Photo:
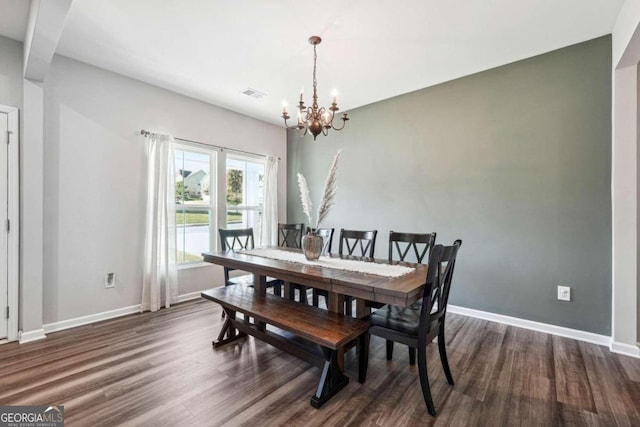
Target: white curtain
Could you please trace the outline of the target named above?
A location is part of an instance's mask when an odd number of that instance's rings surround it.
[[[147,146],[147,188],[146,229],[144,261],[142,299],[141,310],[157,311],[163,306],[170,307],[171,303],[177,303],[178,296],[176,258],[175,197],[175,183],[173,153],[173,138],[167,135],[149,134],[146,139]]]
[[[273,157],[267,157],[265,168],[264,185],[264,193],[262,219],[260,223],[259,238],[259,245],[264,246],[278,246],[277,235],[278,213],[277,189],[278,159]]]

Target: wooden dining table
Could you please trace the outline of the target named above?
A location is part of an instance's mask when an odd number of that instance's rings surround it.
[[[292,262],[268,258],[238,251],[228,251],[202,253],[204,261],[254,274],[254,284],[257,295],[265,295],[267,276],[284,281],[285,290],[284,295],[289,295],[289,285],[293,283],[324,290],[328,292],[327,310],[340,313],[344,313],[344,296],[350,296],[356,298],[356,317],[362,318],[371,312],[367,302],[374,302],[399,306],[409,306],[422,297],[427,267],[426,265],[334,254],[329,257],[387,264],[395,264],[415,268],[412,272],[399,277],[388,277],[371,274]],[[283,251],[302,252],[298,249],[287,248],[276,248]]]

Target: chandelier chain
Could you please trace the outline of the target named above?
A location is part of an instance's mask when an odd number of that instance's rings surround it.
[[[314,101],[318,100],[317,99],[317,88],[316,69],[317,55],[316,44],[313,45],[314,51],[314,57],[313,78],[313,97]],[[315,103],[317,104],[318,103],[314,102]]]

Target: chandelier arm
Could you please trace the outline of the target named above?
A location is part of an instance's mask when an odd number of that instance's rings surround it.
[[[331,124],[332,129],[337,130],[335,131],[339,131],[343,129],[344,129],[345,125],[346,125],[346,121],[344,117],[342,117],[342,126],[339,128],[338,128],[333,125],[333,120]]]
[[[298,127],[296,126],[289,126],[287,122],[288,118],[284,118],[285,126],[286,129],[295,129]]]

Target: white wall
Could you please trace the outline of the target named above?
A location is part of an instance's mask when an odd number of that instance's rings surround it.
[[[44,255],[43,236],[44,221],[43,217],[44,209],[43,205],[44,179],[43,171],[44,157],[44,91],[42,83],[24,79],[23,83],[24,97],[24,109],[21,117],[23,124],[20,171],[21,179],[20,187],[21,211],[20,237],[21,245],[21,287],[20,291],[21,306],[20,310],[21,324],[21,330],[32,336],[43,337],[42,325],[43,321],[43,259]]]
[[[0,36],[0,104],[19,108],[20,134],[20,181],[21,185],[20,206],[20,279],[19,328],[24,331],[39,330],[42,326],[42,198],[41,194],[42,180],[42,129],[39,124],[42,120],[42,89],[39,84],[23,79],[23,44],[19,42]]]
[[[613,121],[612,174],[613,239],[612,268],[613,273],[612,312],[612,331],[613,341],[622,345],[633,345],[637,340],[636,322],[637,310],[636,298],[638,278],[637,258],[638,254],[638,161],[637,128],[636,120],[637,114],[637,70],[635,66],[613,71]]]
[[[138,135],[141,128],[171,134],[175,136],[253,152],[281,157],[279,172],[279,209],[283,221],[286,214],[286,137],[284,129],[165,90],[63,57],[55,56],[45,85],[44,238],[44,324],[139,304],[141,296],[145,201],[145,140]],[[214,266],[204,266],[180,271],[180,295],[222,284],[221,269]],[[107,272],[116,272],[117,284],[115,289],[104,289],[103,278]]]
[[[627,0],[621,9],[612,33],[612,82],[613,86],[612,121],[612,202],[613,210],[612,275],[612,350],[640,356],[637,344],[640,339],[640,282],[638,276],[638,259],[640,244],[638,223],[639,217],[639,194],[640,190],[638,169],[639,103],[637,63],[640,59],[640,0]]]
[[[0,104],[16,107],[22,110],[23,103],[22,84],[22,64],[23,60],[22,51],[22,43],[13,40],[0,35]]]

